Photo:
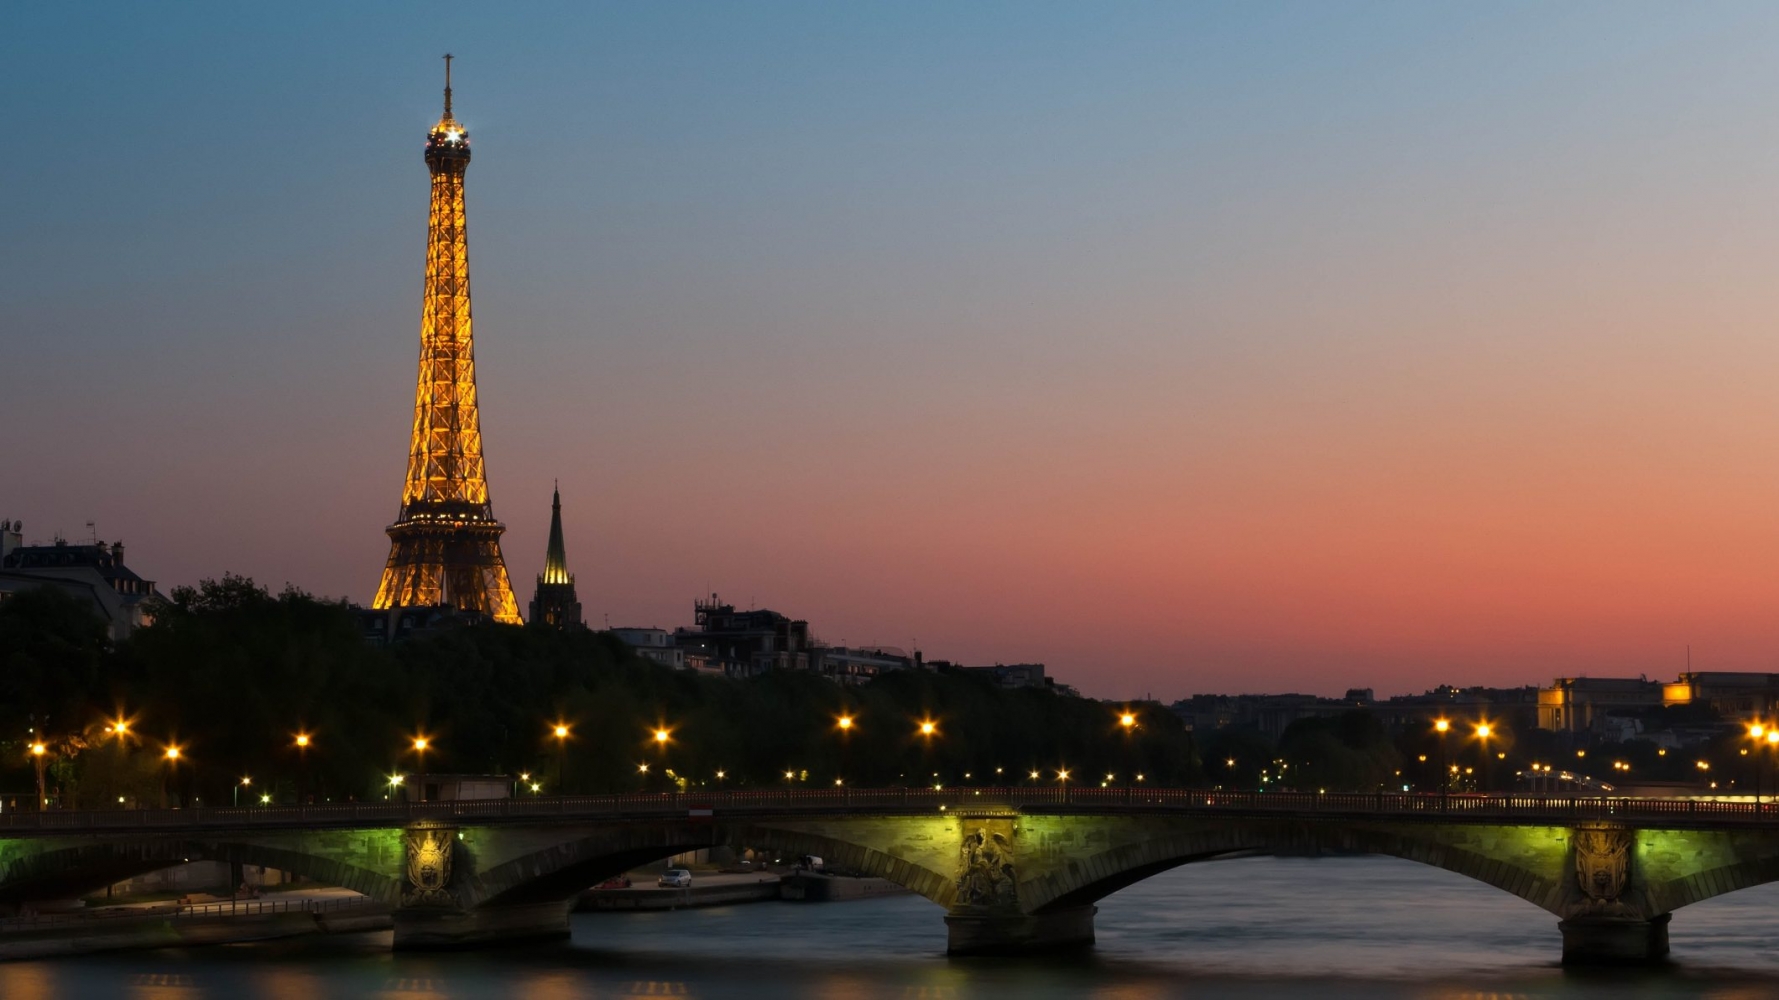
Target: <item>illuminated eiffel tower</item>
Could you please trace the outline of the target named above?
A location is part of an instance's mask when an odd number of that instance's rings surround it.
[[[452,117],[449,60],[447,54],[443,116],[428,135],[424,156],[432,178],[415,414],[402,505],[395,523],[386,529],[393,543],[373,606],[377,609],[447,605],[480,612],[499,622],[519,624],[520,617],[498,541],[505,528],[492,514],[483,456],[475,378],[463,182],[471,153],[467,131]]]

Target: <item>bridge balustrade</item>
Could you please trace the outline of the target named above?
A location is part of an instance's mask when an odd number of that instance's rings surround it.
[[[1402,793],[1341,793],[1226,791],[1129,787],[1051,787],[1027,788],[929,788],[737,790],[706,793],[636,793],[596,796],[543,796],[514,799],[349,803],[315,805],[76,811],[17,811],[0,814],[0,830],[51,831],[204,828],[403,825],[418,821],[519,821],[566,817],[578,819],[704,817],[782,812],[805,813],[898,812],[973,808],[1078,811],[1221,811],[1268,813],[1446,817],[1461,819],[1676,819],[1738,823],[1779,823],[1779,804],[1699,799],[1682,799]]]

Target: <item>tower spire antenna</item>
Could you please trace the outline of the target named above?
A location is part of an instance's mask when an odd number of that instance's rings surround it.
[[[451,115],[452,107],[451,66],[452,54],[446,53],[443,57],[445,65],[444,111],[447,116]]]

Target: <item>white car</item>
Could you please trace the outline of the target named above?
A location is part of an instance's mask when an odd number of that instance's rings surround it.
[[[668,869],[658,878],[658,885],[662,887],[689,888],[691,884],[691,873],[684,869]]]

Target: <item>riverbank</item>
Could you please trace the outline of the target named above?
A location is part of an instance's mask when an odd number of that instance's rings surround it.
[[[392,921],[387,907],[362,897],[314,897],[293,899],[229,901],[192,906],[142,905],[113,907],[94,912],[73,911],[40,917],[0,920],[0,960],[62,957],[112,951],[256,942],[316,934],[340,934],[389,929]]]

